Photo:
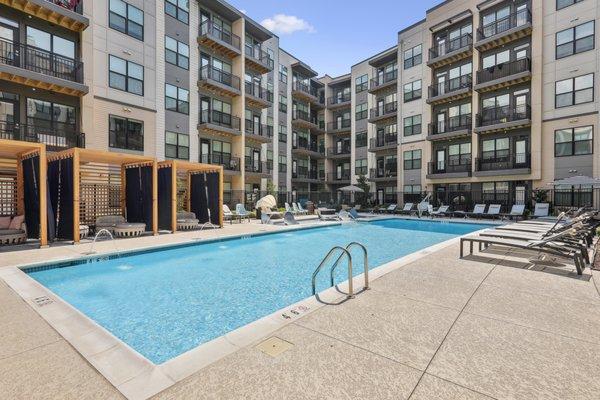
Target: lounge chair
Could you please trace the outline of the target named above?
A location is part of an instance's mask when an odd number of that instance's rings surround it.
[[[549,216],[549,204],[547,203],[536,203],[534,211],[533,218],[545,218]]]
[[[432,206],[430,211],[428,211],[428,212],[431,217],[441,217],[446,216],[448,215],[449,207],[450,206],[446,206],[442,205],[437,210],[433,210],[433,208]]]
[[[298,214],[302,215],[307,213],[306,211],[300,210],[299,206],[298,204],[293,202],[292,204],[292,208],[295,213]]]
[[[488,218],[497,219],[495,218],[500,218],[501,205],[497,204],[492,204],[488,207],[488,211],[484,214],[481,216]]]
[[[458,211],[454,212],[454,215],[461,217],[467,218],[468,217],[480,217],[485,214],[486,206],[485,204],[476,204],[474,207],[473,211],[471,212]]]
[[[295,215],[297,214],[297,211],[296,211],[291,207],[289,203],[285,202],[284,205],[286,213],[287,212],[289,212]]]
[[[308,215],[309,211],[303,208],[300,202],[295,203],[297,204],[298,209],[300,212],[305,214]]]
[[[348,211],[349,216],[354,220],[358,219],[359,217],[359,215],[356,208],[353,208]]]
[[[478,242],[480,251],[484,248],[494,245],[511,248],[536,251],[536,252],[569,259],[573,259],[578,275],[582,275],[585,265],[584,259],[580,251],[569,247],[558,248],[551,243],[557,243],[559,239],[572,233],[569,229],[565,231],[548,237],[542,240],[532,240],[524,241],[496,238],[491,238],[483,236],[475,236],[465,237],[460,239],[460,258],[464,258],[464,248],[463,243],[469,242],[469,254],[473,254],[473,244]]]
[[[0,217],[0,245],[14,245],[24,243],[27,239],[27,231],[26,224],[24,220],[24,216],[18,216],[12,217],[9,216],[5,217]]]
[[[403,209],[398,211],[397,212],[397,213],[402,214],[409,214],[411,213],[414,206],[414,203],[405,203]]]
[[[236,214],[240,221],[240,223],[242,219],[247,219],[249,223],[250,219],[250,214],[245,208],[243,204],[239,203],[237,204],[236,205]]]
[[[411,211],[410,214],[412,216],[416,216],[420,218],[424,213],[429,213],[430,206],[431,206],[429,202],[427,201],[423,201],[419,203],[418,203],[416,209]]]
[[[271,218],[270,214],[269,214],[262,212],[261,215],[261,224],[271,224]]]
[[[229,207],[225,204],[223,204],[222,208],[223,214],[223,218],[225,221],[229,220],[231,225],[234,218],[234,214],[231,211]]]
[[[299,224],[298,220],[297,222],[294,215],[292,212],[286,211],[283,218],[284,220],[284,224],[287,225],[297,225]]]
[[[326,215],[322,214],[320,210],[318,208],[316,212],[320,221],[329,222],[336,221],[340,221],[341,219],[339,215],[337,214]]]
[[[123,216],[117,215],[111,216],[102,216],[97,218],[95,228],[97,234],[100,230],[104,229],[110,232],[113,236],[120,237],[132,237],[139,236],[146,231],[146,223],[129,223]]]
[[[177,230],[193,230],[199,228],[199,221],[196,216],[193,212],[179,211],[176,216],[177,226]]]
[[[535,220],[535,224],[530,221],[523,221],[498,227],[496,229],[507,230],[515,230],[519,231],[536,233],[539,232],[544,232],[555,229],[559,224],[563,223],[566,217],[566,213],[561,213],[555,221],[549,221]]]
[[[525,205],[521,204],[517,206],[516,204],[512,206],[510,213],[502,213],[500,214],[501,218],[505,219],[506,218],[511,219],[515,218],[513,219],[523,218],[525,209]]]
[[[382,212],[390,214],[396,213],[395,212],[397,208],[397,204],[391,204]]]

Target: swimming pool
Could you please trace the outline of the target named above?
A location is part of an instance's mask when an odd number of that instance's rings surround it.
[[[363,243],[369,251],[370,269],[446,240],[484,228],[490,225],[389,219],[376,221],[315,228],[170,248],[84,263],[47,269],[25,271],[32,277],[154,363],[160,364],[200,345],[312,295],[311,275],[318,264],[331,247],[355,241]],[[362,273],[362,255],[357,248],[353,253],[355,274]],[[324,273],[319,276],[317,291],[329,288],[328,274]],[[345,281],[344,268],[338,268],[337,282]]]

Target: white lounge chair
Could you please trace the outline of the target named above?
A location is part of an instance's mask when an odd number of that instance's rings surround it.
[[[295,213],[298,214],[302,215],[306,213],[305,212],[300,210],[297,203],[292,203],[292,208]]]
[[[395,213],[395,212],[397,208],[397,204],[390,204],[385,211],[386,213],[391,214]]]
[[[490,217],[493,219],[498,218],[500,217],[501,205],[497,204],[492,204],[488,207],[488,211],[482,216],[486,217]]]
[[[434,207],[430,206],[430,211],[428,211],[429,215],[433,218],[434,217],[438,217],[445,216],[447,215],[449,210],[449,206],[445,205],[441,205],[437,210],[433,210],[433,208]]]
[[[513,219],[523,218],[524,213],[525,209],[525,205],[524,204],[520,204],[518,205],[516,204],[512,206],[510,213],[502,213],[500,214],[502,218],[506,218]]]
[[[287,225],[298,225],[299,223],[300,222],[296,221],[294,214],[292,212],[286,211],[284,215],[284,224]]]
[[[247,219],[249,222],[250,220],[250,214],[245,208],[243,204],[239,203],[237,204],[236,205],[236,214],[240,221],[240,223],[242,219]]]
[[[453,213],[457,216],[461,216],[465,218],[470,217],[480,217],[485,214],[486,206],[485,204],[476,204],[472,212],[456,211]]]
[[[326,215],[322,214],[320,210],[318,208],[316,211],[318,217],[320,221],[329,222],[336,221],[340,221],[341,219],[339,215],[337,214]]]
[[[396,211],[400,214],[409,214],[411,213],[414,206],[414,203],[405,203],[403,209],[398,211]]]
[[[536,202],[534,211],[533,218],[544,218],[549,216],[549,204],[547,203],[537,203]]]
[[[226,204],[223,204],[222,209],[223,214],[223,218],[225,221],[229,220],[231,225],[234,217],[234,215]]]
[[[295,215],[297,212],[291,207],[289,203],[285,202],[284,205],[286,213],[287,212],[289,212]]]

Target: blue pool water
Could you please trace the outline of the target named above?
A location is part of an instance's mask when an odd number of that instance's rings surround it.
[[[443,241],[486,227],[486,225],[398,220],[383,220],[370,222],[289,232],[175,248],[29,273],[34,278],[153,362],[160,364],[201,344],[310,296],[311,292],[311,275],[320,261],[332,246],[358,241],[368,247],[370,264],[372,268]],[[360,274],[363,268],[361,251],[355,248],[355,273]],[[328,270],[319,275],[318,292],[328,287]],[[338,282],[345,280],[343,268],[338,268]]]

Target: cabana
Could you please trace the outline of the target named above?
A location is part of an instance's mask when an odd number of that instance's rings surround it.
[[[71,240],[76,243],[80,241],[80,229],[85,226],[95,226],[98,218],[114,216],[122,216],[130,223],[145,223],[145,231],[158,235],[157,161],[153,158],[146,156],[77,148],[74,148],[48,156],[48,172],[49,198],[56,217],[56,238]]]
[[[159,229],[169,230],[173,232],[177,232],[177,211],[182,210],[193,212],[201,225],[209,223],[223,228],[223,215],[222,211],[223,201],[223,166],[203,164],[177,160],[168,160],[158,163],[158,213]]]
[[[47,203],[46,156],[46,148],[44,144],[0,139],[0,216],[15,216],[24,215],[27,239],[39,239],[40,246],[48,246],[48,233],[54,232],[51,224],[53,220],[52,211]],[[13,243],[16,241],[7,241]]]

